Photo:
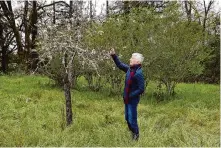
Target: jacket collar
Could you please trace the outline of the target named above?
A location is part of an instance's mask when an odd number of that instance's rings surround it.
[[[135,64],[137,65],[130,66],[131,71],[132,70],[136,70],[141,67],[141,64]]]

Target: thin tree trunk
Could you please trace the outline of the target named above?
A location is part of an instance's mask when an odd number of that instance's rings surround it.
[[[108,0],[106,0],[106,15],[108,18],[109,14],[109,4]]]
[[[177,83],[173,81],[168,78],[164,78],[162,79],[161,80],[161,81],[166,87],[167,94],[171,96],[174,95],[175,91],[174,91],[176,84]]]
[[[65,73],[64,80],[64,89],[65,93],[66,107],[66,119],[67,125],[68,127],[71,123],[72,124],[73,119],[72,118],[73,114],[72,116],[72,109],[71,96],[71,92],[70,90],[71,84],[68,78],[68,73]]]
[[[69,14],[69,18],[72,18],[73,14],[72,16],[73,10],[73,0],[70,0],[70,5]]]
[[[128,14],[130,11],[129,5],[129,1],[124,1],[123,4],[124,2],[123,6],[124,14]]]
[[[214,2],[215,1],[209,1],[209,3],[207,7],[206,8],[206,4],[205,0],[204,1],[204,15],[203,24],[203,28],[204,32],[206,28],[206,23],[208,18],[208,14],[210,10],[212,5]]]
[[[5,73],[5,65],[4,67],[5,64],[4,63],[5,59],[4,61],[5,56],[4,52],[5,54],[4,49],[4,44],[3,31],[3,26],[0,22],[0,43],[1,53],[0,51],[1,55],[1,59],[2,57],[1,61],[1,65],[3,73]]]
[[[7,73],[8,65],[8,60],[7,49],[4,45],[4,47],[2,47],[2,62],[1,60],[2,69],[3,73]]]
[[[56,24],[56,18],[55,13],[56,9],[54,1],[53,2],[53,24]]]
[[[166,84],[167,92],[170,96],[174,95],[175,91],[174,93],[175,83],[176,82],[169,82]]]
[[[28,17],[27,19],[28,13],[28,1],[25,1],[24,16],[23,18],[25,30],[25,49],[26,51],[25,56],[26,60],[28,57],[29,52],[30,54],[30,24],[28,22]]]
[[[90,73],[90,72],[86,74],[85,77],[88,83],[88,85],[90,89],[94,86],[93,82],[93,78],[92,73]]]
[[[66,119],[67,125],[68,127],[71,123],[72,124],[73,119],[72,115],[73,117],[72,113],[73,115],[72,110],[71,95],[71,77],[70,79],[71,74],[71,70],[68,64],[68,56],[67,54],[63,55],[65,56],[64,58],[66,71],[64,77],[64,89],[65,93],[66,107]]]
[[[32,16],[31,20],[32,19],[31,23],[32,21],[31,26],[32,24],[32,49],[35,49],[36,45],[35,43],[37,35],[37,25],[36,27],[37,23],[37,1],[33,1]]]
[[[90,20],[94,19],[93,18],[93,5],[92,0],[90,0],[89,6],[90,12]]]
[[[185,8],[187,16],[189,22],[191,22],[191,16],[192,6],[191,2],[185,1],[184,0],[185,6]],[[189,7],[188,8],[188,6],[189,6]]]

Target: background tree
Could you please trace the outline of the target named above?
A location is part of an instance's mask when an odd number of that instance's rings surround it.
[[[110,18],[104,23],[96,26],[98,32],[91,32],[88,39],[93,47],[99,47],[105,49],[112,47],[116,48],[119,54],[123,55],[122,60],[129,59],[132,53],[138,51],[145,55],[144,69],[148,72],[145,75],[149,77],[146,81],[147,84],[149,79],[160,81],[161,83],[165,84],[167,92],[171,96],[174,92],[175,84],[191,73],[198,74],[202,73],[203,67],[201,63],[205,58],[209,58],[208,51],[203,44],[204,40],[203,32],[200,25],[193,23],[189,24],[181,20],[182,14],[178,12],[179,6],[177,3],[173,2],[166,7],[162,13],[158,13],[153,9],[146,8],[132,9],[128,17],[127,27],[124,24],[124,15],[114,18]]]
[[[13,31],[16,41],[17,45],[18,53],[19,57],[22,59],[24,49],[23,51],[23,48],[21,40],[21,36],[19,32],[19,29],[15,22],[15,17],[12,7],[11,1],[0,1],[0,4],[3,11],[4,15]]]
[[[209,44],[210,56],[213,58],[205,59],[203,62],[206,66],[202,74],[196,76],[194,75],[189,75],[189,76],[185,78],[185,82],[192,82],[199,81],[209,83],[219,83],[220,75],[219,68],[220,70],[219,64],[220,66],[220,54],[219,50],[220,46],[219,42],[220,38],[219,36],[220,34],[219,29],[218,29],[220,25],[220,19],[216,19],[220,17],[220,10],[216,10],[215,7],[218,3],[217,2],[212,0],[208,1],[202,0],[204,1],[184,1],[184,5],[183,9],[189,21],[195,22],[199,22],[197,23],[202,26],[202,29],[204,33],[205,38],[209,39],[207,37],[208,33],[210,36],[209,40],[207,40],[207,44]]]

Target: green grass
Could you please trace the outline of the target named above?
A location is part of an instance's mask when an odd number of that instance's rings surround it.
[[[74,118],[73,123],[70,127],[65,127],[64,105],[65,101],[63,91],[53,86],[53,82],[47,78],[38,76],[0,76],[0,147],[6,146],[11,147],[15,146],[19,147],[34,146],[94,146],[118,146],[122,147],[126,146],[159,147],[190,147],[220,147],[220,89],[218,85],[198,84],[179,84],[176,88],[177,95],[170,100],[157,103],[152,94],[155,84],[151,83],[148,85],[147,94],[143,96],[138,107],[138,119],[140,130],[140,140],[137,142],[132,141],[124,119],[124,105],[120,96],[109,97],[105,92],[97,92],[83,91],[72,90],[72,99]]]

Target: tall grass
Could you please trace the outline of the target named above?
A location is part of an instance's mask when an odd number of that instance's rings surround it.
[[[53,86],[53,82],[47,78],[39,76],[0,76],[0,146],[23,146],[85,146],[128,146],[159,147],[163,146],[174,147],[181,147],[185,146],[198,147],[220,147],[220,90],[218,85],[198,84],[179,84],[176,89],[176,96],[167,101],[157,102],[152,94],[155,84],[151,82],[147,89],[147,92],[141,99],[138,109],[138,119],[140,130],[140,138],[138,142],[132,141],[124,119],[124,107],[123,102],[120,96],[109,97],[105,92],[97,92],[72,90],[72,101],[74,117],[73,123],[70,127],[65,127],[65,102],[63,90]]]

